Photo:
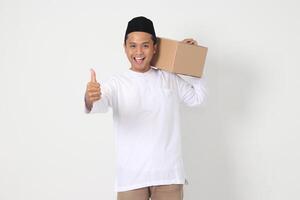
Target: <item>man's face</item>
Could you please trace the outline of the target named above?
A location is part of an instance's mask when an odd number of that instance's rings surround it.
[[[140,72],[144,72],[148,70],[151,66],[150,63],[154,54],[156,51],[156,45],[154,45],[151,34],[144,32],[131,32],[128,36],[125,44],[124,45],[125,51],[129,61],[130,61],[132,70]]]

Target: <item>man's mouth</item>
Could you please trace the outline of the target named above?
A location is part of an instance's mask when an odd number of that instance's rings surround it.
[[[142,64],[143,60],[144,62],[145,57],[134,57],[135,62],[138,64]]]

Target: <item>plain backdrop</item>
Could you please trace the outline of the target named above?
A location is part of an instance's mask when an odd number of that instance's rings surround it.
[[[129,66],[122,44],[127,22],[135,16],[143,15],[153,20],[158,36],[179,40],[190,37],[196,39],[198,43],[209,48],[205,69],[205,74],[209,95],[204,105],[199,108],[182,108],[182,131],[184,158],[189,184],[185,189],[185,199],[226,200],[300,200],[300,137],[299,116],[300,112],[299,75],[300,24],[299,1],[293,0],[235,0],[159,1],[41,0],[0,0],[0,200],[65,200],[100,199],[111,200],[115,199],[114,186],[115,165],[114,136],[112,129],[112,113],[87,115],[83,111],[83,97],[86,85],[90,78],[89,68],[95,68],[98,80],[102,80],[118,72],[127,70]]]

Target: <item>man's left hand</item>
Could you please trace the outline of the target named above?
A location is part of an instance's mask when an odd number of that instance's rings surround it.
[[[198,45],[197,41],[191,38],[186,38],[188,39],[185,39],[181,42],[188,44],[194,45]]]

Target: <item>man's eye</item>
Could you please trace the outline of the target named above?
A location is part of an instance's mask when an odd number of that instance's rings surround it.
[[[130,45],[130,48],[135,48],[135,45]]]
[[[142,46],[144,46],[144,48],[149,48],[149,45],[146,44]]]

